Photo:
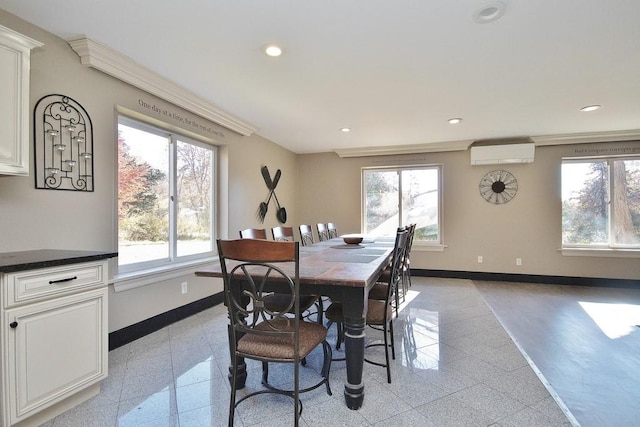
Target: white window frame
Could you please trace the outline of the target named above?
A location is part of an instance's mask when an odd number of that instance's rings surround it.
[[[431,169],[436,169],[438,173],[438,222],[437,226],[438,240],[431,241],[425,240],[413,239],[413,245],[414,249],[426,251],[435,251],[439,252],[443,251],[447,247],[444,243],[443,228],[443,193],[442,189],[443,173],[443,164],[419,164],[417,165],[391,166],[379,167],[365,167],[361,169],[361,229],[364,233],[366,221],[366,202],[365,173],[371,171],[396,171],[399,175],[402,170]],[[399,218],[398,227],[410,224],[401,224],[402,213],[402,182],[400,179],[399,184]]]
[[[607,222],[609,241],[607,244],[576,244],[566,243],[561,235],[561,254],[567,256],[584,256],[609,257],[640,258],[640,247],[617,244],[611,241],[612,237],[612,225],[616,222],[615,214],[615,210],[611,208],[611,195],[614,191],[614,180],[610,178],[613,170],[613,162],[621,160],[640,160],[639,156],[610,156],[602,157],[598,156],[588,157],[562,158],[561,165],[572,163],[582,163],[605,162],[608,164],[609,183],[608,194],[608,224]],[[561,219],[563,214],[561,208]],[[560,179],[562,180],[562,171]],[[561,226],[561,233],[563,231]]]
[[[219,171],[219,159],[218,147],[210,141],[205,140],[169,125],[164,126],[156,121],[152,124],[138,118],[132,118],[119,112],[117,119],[117,126],[121,124],[164,137],[169,138],[169,192],[170,196],[169,217],[169,256],[165,258],[124,265],[117,265],[114,279],[123,283],[117,290],[122,290],[152,283],[156,281],[169,279],[191,273],[195,267],[209,263],[215,259],[216,253],[217,223],[218,200],[216,191]],[[210,220],[211,240],[210,250],[202,253],[182,256],[177,256],[177,221],[176,214],[178,201],[176,197],[177,161],[177,140],[211,150],[211,216]],[[114,208],[116,212],[116,244],[119,244],[117,234],[119,230],[117,217],[118,177],[116,173],[116,204]],[[132,279],[136,284],[131,283]]]

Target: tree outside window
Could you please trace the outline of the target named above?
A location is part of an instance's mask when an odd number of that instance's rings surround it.
[[[120,270],[125,271],[151,267],[188,259],[213,255],[213,219],[212,212],[213,190],[213,169],[215,157],[215,148],[121,116],[118,129],[118,256]]]
[[[363,213],[364,233],[383,236],[394,236],[398,227],[416,223],[416,228],[414,240],[440,243],[440,194],[439,190],[440,176],[440,166],[426,166],[424,167],[372,169],[363,169]]]
[[[562,166],[562,213],[563,247],[619,247],[640,248],[640,158],[610,158],[608,159],[578,160],[564,160]]]

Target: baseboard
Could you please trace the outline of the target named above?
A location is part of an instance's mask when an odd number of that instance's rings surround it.
[[[640,280],[604,278],[581,277],[561,276],[540,275],[520,274],[479,272],[443,270],[411,269],[411,276],[453,278],[476,280],[516,282],[531,283],[566,285],[575,285],[601,287],[640,289]]]
[[[174,309],[116,331],[109,334],[109,350],[115,349],[129,343],[178,321],[186,318],[223,302],[223,293],[221,292]]]

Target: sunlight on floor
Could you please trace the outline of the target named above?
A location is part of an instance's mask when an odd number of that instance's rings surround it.
[[[637,325],[640,325],[640,305],[625,304],[607,303],[579,302],[580,305],[598,326],[602,331],[606,335],[611,339],[616,339],[630,334],[638,329]]]

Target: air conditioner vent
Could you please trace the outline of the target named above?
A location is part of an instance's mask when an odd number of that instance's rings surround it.
[[[470,153],[471,161],[471,165],[513,164],[516,163],[531,163],[534,161],[535,149],[535,143],[518,143],[516,144],[485,145],[471,146]]]

